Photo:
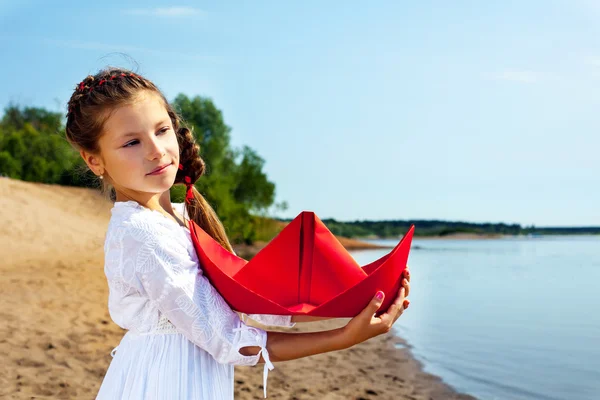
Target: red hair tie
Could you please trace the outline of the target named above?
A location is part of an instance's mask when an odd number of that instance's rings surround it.
[[[191,179],[189,176],[185,176],[184,179],[187,189],[185,199],[189,204],[194,197],[193,192],[193,182],[192,184]],[[180,163],[178,167],[179,170],[183,170],[184,168],[182,164]]]
[[[185,176],[184,179],[187,189],[185,199],[189,204],[194,197],[193,192],[193,182],[192,184],[191,179],[189,176]]]

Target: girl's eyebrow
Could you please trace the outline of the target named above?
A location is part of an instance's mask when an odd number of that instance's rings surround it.
[[[132,136],[135,136],[142,133],[138,132],[129,132],[124,134],[119,137],[119,140]],[[169,122],[167,121],[169,120],[160,120],[155,126],[155,128],[157,128],[161,125]]]

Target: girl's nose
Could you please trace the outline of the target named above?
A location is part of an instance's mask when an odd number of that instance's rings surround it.
[[[147,157],[151,160],[155,159],[160,158],[165,154],[165,150],[163,145],[158,139],[154,138],[155,139],[150,139],[148,146]]]

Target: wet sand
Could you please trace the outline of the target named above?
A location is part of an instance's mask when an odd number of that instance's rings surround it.
[[[119,343],[124,331],[110,320],[107,308],[108,290],[103,270],[103,243],[112,205],[93,190],[30,183],[0,177],[0,263],[1,267],[0,330],[0,399],[93,399],[111,360],[110,351]],[[347,350],[277,364],[269,374],[268,389],[269,399],[469,399],[473,397],[455,393],[435,376],[424,373],[407,348],[396,349],[395,344],[403,341],[388,333]],[[236,399],[262,399],[262,365],[257,367],[236,367]],[[330,329],[346,321],[336,320],[296,325],[303,330]]]

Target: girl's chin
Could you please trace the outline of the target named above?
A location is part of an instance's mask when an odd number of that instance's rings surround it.
[[[174,177],[165,177],[162,179],[157,179],[157,177],[153,177],[156,181],[151,185],[145,185],[140,191],[155,193],[162,193],[167,190],[169,190],[174,184]]]

